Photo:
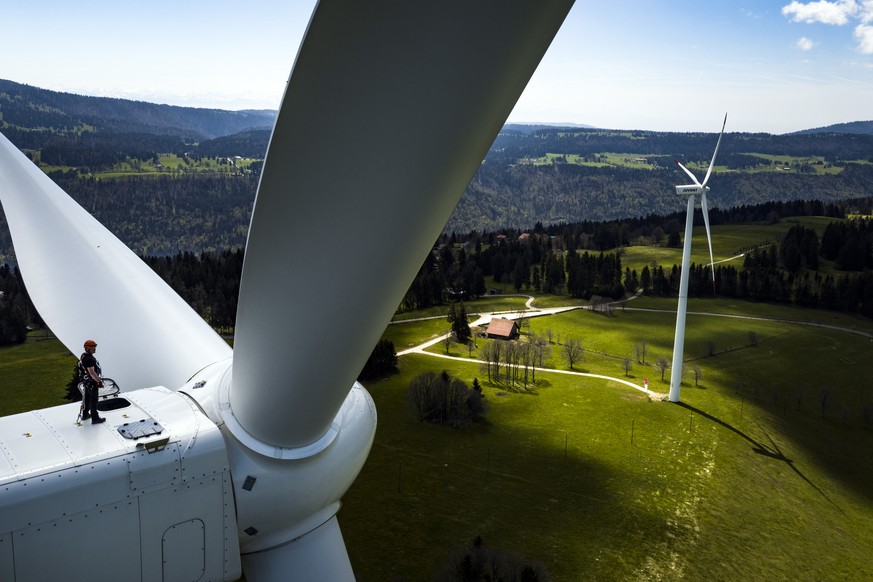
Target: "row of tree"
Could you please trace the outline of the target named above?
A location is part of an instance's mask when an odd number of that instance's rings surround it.
[[[715,272],[717,296],[732,297],[757,301],[788,303],[802,306],[854,312],[873,318],[873,272],[867,271],[855,274],[830,275],[806,271],[793,273],[781,270],[776,247],[772,247],[768,250],[759,250],[748,254],[744,260],[744,267],[741,271],[732,266],[717,266]],[[668,296],[678,294],[680,267],[675,265],[667,270],[660,266],[650,270],[648,266],[644,267],[638,281],[644,291],[655,295]],[[692,264],[690,268],[689,295],[702,297],[713,296],[710,266]],[[626,273],[629,280],[637,281],[635,270]]]
[[[439,374],[429,372],[415,377],[409,385],[409,400],[420,421],[424,421],[446,425],[456,428],[465,428],[474,422],[483,421],[486,411],[485,397],[477,379],[474,379],[472,387],[468,386],[464,381],[451,377],[446,370]]]
[[[708,164],[717,137],[714,133],[694,132],[675,132],[607,130],[598,128],[566,128],[551,126],[532,128],[508,126],[499,134],[486,159],[489,163],[511,165],[524,158],[538,158],[550,154],[594,155],[604,152],[624,153],[635,157],[644,152],[663,158],[668,166],[675,166],[674,160],[682,153],[684,159]],[[728,161],[731,168],[752,164],[752,157],[760,163],[767,160],[756,156],[748,156],[749,152],[781,156],[811,157],[822,156],[826,162],[837,163],[847,160],[873,160],[873,136],[866,134],[849,135],[833,132],[780,134],[756,133],[726,133],[720,148],[719,159]],[[739,160],[736,164],[732,161],[735,156]]]
[[[517,292],[523,289],[532,289],[537,292],[561,294],[565,292],[574,297],[589,299],[594,295],[618,298],[624,294],[620,256],[616,253],[564,252],[553,248],[552,239],[546,234],[536,234],[522,239],[499,238],[491,245],[483,246],[480,239],[474,246],[465,242],[459,248],[452,244],[443,244],[428,256],[407,292],[400,306],[402,312],[448,303],[486,294],[485,277],[490,276],[495,282],[510,286]],[[467,248],[476,250],[468,255]]]
[[[510,385],[516,385],[520,384],[525,387],[536,382],[536,368],[541,367],[548,358],[550,353],[549,345],[545,338],[531,334],[526,341],[492,341],[485,344],[479,352],[481,370],[485,373],[489,382],[503,382]]]
[[[230,330],[235,324],[240,280],[244,254],[241,248],[233,251],[227,250],[216,253],[201,253],[197,255],[187,252],[180,253],[173,256],[153,257],[144,257],[144,261],[166,282],[202,317],[215,328]]]
[[[841,270],[852,271],[873,268],[873,220],[867,219],[857,219],[849,221],[832,222],[826,228],[823,234],[820,247],[821,256],[827,259],[835,261],[836,267]]]
[[[628,290],[642,289],[649,294],[668,296],[678,293],[680,267],[645,266],[640,273],[622,267],[620,253],[590,253],[582,246],[603,236],[625,238],[630,234],[672,229],[673,217],[653,217],[620,223],[535,226],[530,233],[471,233],[466,237],[443,235],[434,251],[428,255],[398,309],[409,310],[457,302],[486,293],[485,276],[517,290],[528,289],[546,293],[564,293],[583,299],[618,298]],[[732,266],[718,266],[715,271],[718,295],[858,312],[873,317],[873,219],[836,220],[826,227],[820,243],[814,230],[798,224],[792,227],[781,242],[746,254],[742,271]],[[234,325],[243,250],[230,250],[145,257],[145,261],[214,327],[229,330]],[[10,342],[23,341],[27,321],[39,323],[16,269],[7,266],[0,271],[0,341]],[[775,203],[713,215],[728,222],[739,216],[776,216],[777,221],[782,213],[817,213],[844,214],[850,207],[809,202]],[[691,265],[690,294],[707,297],[712,291],[709,265]],[[186,214],[186,206],[175,198],[174,179],[153,181],[168,188],[160,196],[169,213]],[[859,269],[834,276],[816,272],[821,260],[832,260],[838,269]],[[852,208],[870,211],[871,199],[856,201]],[[136,197],[127,198],[123,190],[120,198],[129,200],[128,211],[137,213]],[[456,338],[463,342],[467,337],[461,325],[452,328]],[[466,312],[456,313],[451,322],[466,322]]]

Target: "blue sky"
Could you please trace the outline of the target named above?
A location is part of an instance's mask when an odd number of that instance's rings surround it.
[[[718,132],[724,112],[729,112],[727,131],[760,131],[779,133],[843,122],[873,119],[873,0],[818,0],[813,2],[756,0],[592,1],[578,0],[509,120],[520,122],[570,122],[611,128]],[[276,109],[315,0],[230,2],[218,0],[208,2],[153,0],[147,4],[101,0],[43,0],[39,2],[10,2],[3,8],[3,33],[0,37],[0,78],[55,90],[199,107]]]

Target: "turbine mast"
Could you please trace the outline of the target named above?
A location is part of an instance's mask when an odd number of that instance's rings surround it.
[[[680,279],[679,298],[677,310],[677,318],[675,334],[670,389],[668,398],[672,402],[679,402],[683,367],[684,341],[690,271],[690,257],[695,197],[699,193],[701,197],[701,204],[709,247],[713,285],[713,290],[715,294],[714,260],[712,250],[710,227],[708,216],[707,193],[709,189],[706,185],[710,178],[726,124],[727,114],[725,114],[723,125],[710,163],[702,184],[691,171],[676,160],[677,165],[692,179],[693,184],[676,186],[677,195],[688,197],[685,234]]]
[[[692,236],[695,195],[691,194],[688,198],[685,235],[683,247],[683,255],[680,280],[679,297],[671,373],[671,379],[669,395],[669,402],[679,402],[683,367],[685,324],[687,307],[691,241]]]

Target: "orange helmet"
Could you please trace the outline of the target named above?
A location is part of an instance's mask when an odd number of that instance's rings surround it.
[[[85,348],[90,347],[96,347],[97,345],[97,343],[93,340],[89,340],[91,339],[84,341],[84,346]]]

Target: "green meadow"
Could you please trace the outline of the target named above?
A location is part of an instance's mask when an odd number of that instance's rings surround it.
[[[174,154],[159,154],[156,161],[130,158],[123,162],[119,162],[112,167],[92,174],[99,178],[117,178],[127,176],[152,176],[181,173],[198,174],[231,174],[247,170],[257,160],[252,158],[243,158],[230,161],[225,158],[211,158],[205,157],[198,159],[181,157]],[[40,167],[47,173],[58,171],[70,171],[77,168],[70,166],[52,166],[44,164]]]
[[[413,355],[401,357],[399,374],[368,385],[380,414],[375,444],[364,470],[346,497],[339,518],[359,580],[429,580],[454,551],[480,535],[486,545],[542,562],[554,580],[793,579],[864,579],[873,576],[869,555],[873,552],[873,420],[863,416],[873,405],[873,390],[866,389],[862,372],[873,343],[852,330],[873,333],[871,322],[841,314],[718,300],[697,300],[690,303],[689,311],[777,318],[780,322],[689,314],[686,344],[686,369],[695,364],[703,371],[697,386],[689,375],[683,383],[682,405],[662,401],[613,381],[540,370],[533,386],[489,381],[465,346],[453,346],[449,354],[468,361]],[[586,352],[576,370],[624,379],[667,393],[669,369],[663,382],[653,364],[658,355],[671,355],[675,300],[643,299],[609,317],[581,310],[531,320],[531,330],[542,335],[550,326],[556,339],[581,338]],[[420,423],[408,408],[406,393],[410,379],[424,371],[445,371],[468,382],[480,379],[490,408],[486,424],[461,431]],[[567,370],[559,344],[554,344],[546,367]],[[636,360],[633,346],[642,339],[647,343],[646,364]],[[620,360],[626,356],[634,361],[627,377]],[[438,344],[429,351],[444,355],[444,345]],[[749,332],[755,332],[756,345],[749,345]]]
[[[453,345],[447,360],[443,343],[430,348],[433,354],[401,356],[399,373],[366,385],[377,404],[379,420],[374,447],[362,472],[344,499],[339,519],[358,581],[429,580],[446,564],[452,554],[480,535],[485,546],[541,563],[554,580],[795,579],[815,580],[870,579],[873,573],[873,420],[869,417],[873,396],[865,375],[873,340],[856,332],[873,333],[873,322],[846,314],[716,299],[690,300],[684,367],[698,366],[702,373],[697,383],[687,374],[682,387],[682,404],[669,403],[613,381],[568,373],[560,342],[578,338],[586,349],[576,371],[619,378],[641,386],[646,377],[653,392],[668,392],[669,369],[662,383],[655,358],[671,355],[675,299],[640,298],[614,310],[611,317],[581,310],[531,319],[530,332],[553,337],[550,353],[534,384],[488,382],[476,358],[486,339],[479,338],[471,356],[466,346]],[[0,371],[3,375],[2,415],[60,403],[74,360],[58,342],[38,335],[23,345],[0,350]],[[419,422],[408,406],[407,387],[419,373],[445,371],[470,383],[476,377],[483,385],[488,405],[487,421],[462,431]],[[385,334],[401,349],[443,333],[448,326],[443,318],[389,324]],[[504,297],[481,306],[521,307],[524,297]],[[646,344],[645,363],[634,351],[640,341]],[[702,313],[770,318],[766,320],[719,317]],[[633,362],[626,375],[621,361],[626,357]]]
[[[764,248],[780,242],[791,228],[798,224],[815,230],[820,238],[823,234],[826,226],[835,219],[824,217],[796,217],[771,224],[711,225],[711,232],[713,257],[716,262],[723,261],[738,268],[743,266],[743,258],[737,256],[754,248]],[[642,267],[660,265],[666,269],[681,264],[682,248],[670,248],[663,246],[627,246],[622,249],[622,266],[642,272]],[[709,264],[710,259],[705,227],[701,225],[693,227],[691,255],[691,262],[698,264]],[[828,270],[827,261],[823,261],[823,270]]]
[[[717,172],[740,171],[746,173],[754,173],[773,172],[777,173],[792,172],[801,172],[820,175],[827,174],[837,174],[842,172],[846,163],[871,163],[866,160],[848,160],[836,165],[827,162],[824,156],[807,156],[775,155],[756,153],[747,153],[761,160],[758,165],[740,170],[733,170],[725,166],[716,165],[713,169]],[[519,159],[519,163],[540,166],[547,166],[559,164],[569,164],[593,167],[612,166],[635,169],[654,169],[655,167],[648,159],[663,156],[650,153],[625,153],[601,152],[587,156],[573,154],[547,153],[540,157]],[[699,161],[688,161],[685,165],[692,171],[705,173],[709,166],[709,159]]]

